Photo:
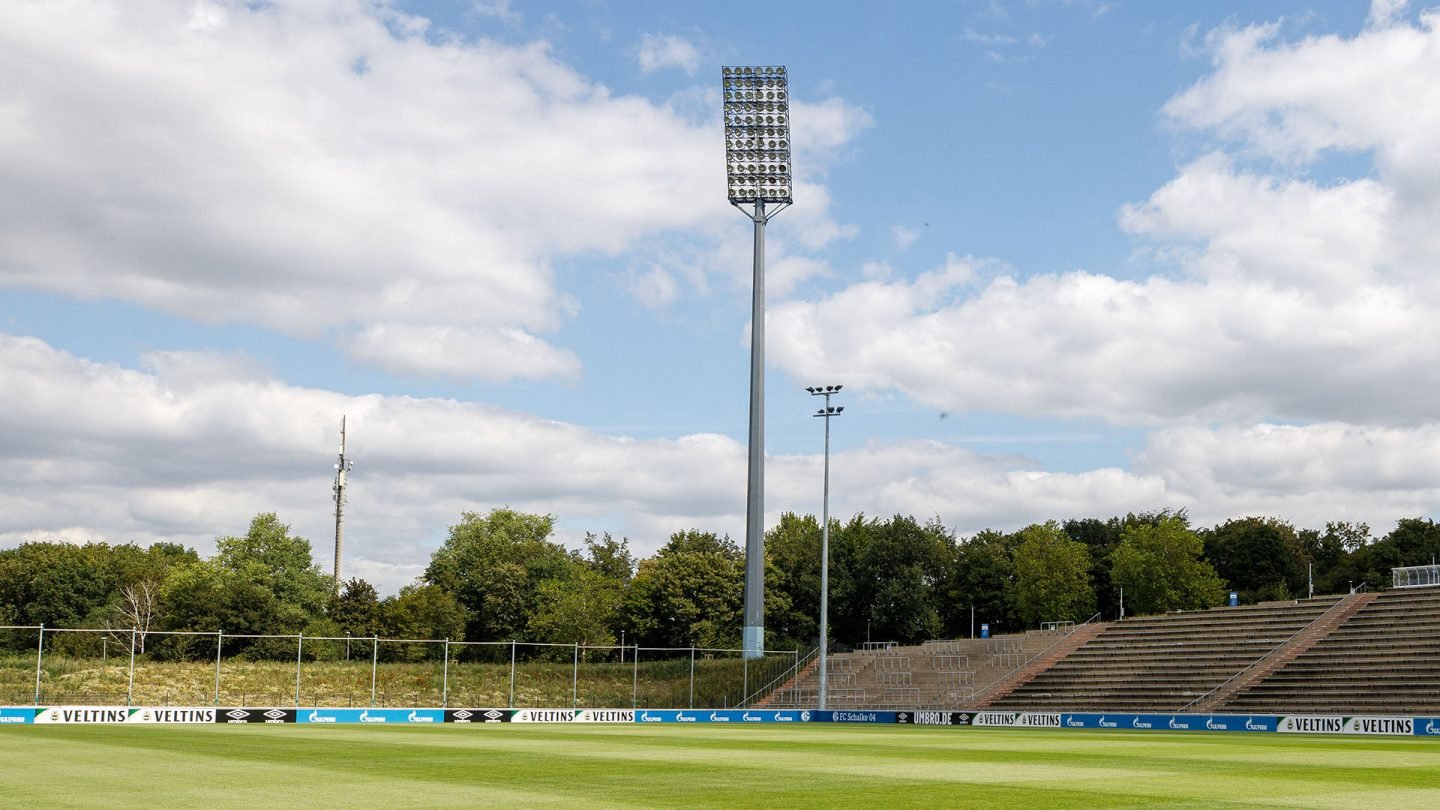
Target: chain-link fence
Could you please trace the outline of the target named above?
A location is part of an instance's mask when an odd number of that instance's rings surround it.
[[[693,647],[659,648],[624,645],[549,644],[514,641],[492,642],[196,632],[48,628],[41,626],[0,626],[0,664],[0,704],[68,705],[385,706],[421,707],[728,708],[745,707],[766,696],[768,686],[796,667],[797,651],[782,651],[751,659],[740,650]]]

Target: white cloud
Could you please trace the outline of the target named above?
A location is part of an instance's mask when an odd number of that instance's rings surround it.
[[[693,76],[699,68],[701,56],[698,48],[688,40],[677,35],[645,34],[636,49],[636,56],[642,71],[648,73],[667,68],[677,68]]]
[[[858,134],[874,125],[874,119],[866,110],[837,97],[831,97],[818,102],[791,101],[793,147],[797,157],[797,174],[810,169],[815,163],[832,159],[838,151],[850,144]]]
[[[791,373],[823,371],[860,388],[897,391],[940,410],[996,410],[1038,417],[1079,416],[1145,426],[1195,418],[1245,422],[1272,418],[1405,425],[1423,424],[1440,410],[1431,370],[1439,363],[1440,284],[1432,272],[1440,257],[1440,173],[1432,156],[1440,153],[1440,93],[1432,79],[1440,69],[1440,37],[1432,15],[1417,25],[1365,31],[1351,39],[1324,36],[1283,44],[1273,25],[1226,31],[1211,37],[1217,68],[1165,107],[1173,121],[1234,139],[1233,154],[1221,147],[1189,163],[1147,200],[1120,211],[1121,226],[1150,243],[1150,255],[1181,273],[1128,279],[1087,272],[1022,277],[966,261],[977,278],[961,279],[952,270],[866,280],[816,301],[785,303],[771,312],[772,359]],[[1374,153],[1376,170],[1367,177],[1319,182],[1306,175],[1314,159],[1327,150],[1358,150]]]
[[[714,102],[701,110],[616,94],[558,60],[544,40],[517,45],[447,36],[424,19],[361,0],[277,4],[134,2],[119,8],[85,0],[0,5],[0,182],[9,192],[0,198],[0,285],[86,298],[110,298],[208,323],[242,322],[308,338],[357,339],[387,370],[425,374],[440,372],[427,350],[437,333],[481,335],[492,345],[519,336],[554,360],[567,352],[547,343],[574,308],[551,273],[552,263],[579,254],[613,254],[665,235],[688,232],[714,245],[725,217]],[[870,118],[839,98],[797,104],[796,149],[811,149],[796,165],[802,177],[816,175]],[[827,219],[824,188],[805,185],[802,244],[812,250],[854,231]],[[467,363],[451,370],[494,380],[557,373],[556,362],[515,364],[499,352],[484,352],[500,365],[484,370]],[[697,51],[679,37],[662,37],[654,55],[693,69]],[[502,2],[476,4],[473,13],[514,14]],[[388,336],[382,352],[373,335],[380,330]]]
[[[918,239],[920,234],[919,229],[898,225],[891,227],[892,235],[895,245],[898,250],[904,251]]]
[[[503,328],[429,326],[397,323],[371,325],[344,345],[352,358],[362,363],[396,371],[495,382],[507,382],[518,379],[574,378],[580,374],[580,361],[572,352],[556,348],[519,329]]]
[[[714,216],[716,134],[707,126],[639,98],[617,96],[557,61],[545,46],[427,40],[425,21],[364,3],[225,5],[134,2],[123,8],[65,0],[46,4],[5,4],[0,10],[0,181],[9,192],[0,197],[0,284],[76,296],[114,298],[206,322],[245,322],[312,337],[378,328],[423,339],[387,358],[421,357],[431,327],[542,338],[564,320],[567,306],[547,267],[554,256],[593,251],[612,252],[647,234],[692,227]],[[502,366],[487,376],[507,377],[516,369]]]
[[[1440,144],[1440,89],[1432,79],[1440,65],[1440,17],[1427,12],[1416,25],[1398,25],[1348,38],[1335,36],[1311,37],[1297,43],[1277,42],[1278,26],[1254,26],[1239,30],[1223,30],[1209,37],[1216,71],[1167,103],[1165,113],[1184,126],[1211,129],[1263,154],[1293,160],[1307,160],[1323,150],[1376,151],[1378,167],[1394,181],[1404,180],[1398,169],[1422,171],[1428,187],[1440,171],[1429,158]]]
[[[483,17],[497,19],[508,25],[517,25],[523,21],[523,14],[512,9],[512,0],[471,0],[471,11],[478,16]]]
[[[601,435],[580,426],[449,400],[343,395],[283,384],[240,362],[232,379],[222,373],[235,358],[174,354],[157,359],[152,373],[92,363],[29,338],[0,335],[0,454],[0,546],[35,540],[186,543],[211,554],[215,536],[239,533],[258,512],[275,511],[312,545],[327,568],[333,525],[330,485],[339,415],[348,416],[350,456],[355,460],[346,525],[346,576],[363,576],[392,592],[418,574],[459,514],[502,505],[559,516],[562,537],[579,538],[587,529],[628,536],[638,554],[652,554],[672,532],[694,527],[743,537],[745,447],[733,439],[708,433],[649,440]],[[1025,457],[988,455],[935,441],[878,442],[832,454],[832,513],[936,515],[963,535],[985,528],[1012,529],[1037,521],[1183,507],[1202,525],[1245,514],[1277,514],[1311,527],[1336,519],[1365,520],[1377,528],[1422,512],[1440,496],[1440,427],[1379,428],[1331,423],[1300,427],[1260,424],[1214,429],[1171,427],[1151,435],[1132,472],[1112,468],[1056,473]],[[814,512],[822,456],[772,456],[767,463],[767,521],[785,511]]]
[[[992,46],[1017,44],[1020,39],[1009,35],[978,32],[972,28],[966,27],[962,31],[959,37],[961,41]]]
[[[1155,192],[1145,204],[1124,207],[1119,221],[1129,231],[1154,239],[1197,243],[1204,247],[1184,265],[1192,273],[1213,279],[1235,276],[1323,294],[1349,295],[1356,287],[1379,282],[1382,270],[1393,264],[1394,239],[1390,231],[1394,210],[1393,193],[1381,182],[1365,179],[1323,187],[1308,181],[1272,177],[1236,171],[1223,155],[1211,154],[1183,168],[1178,177]]]
[[[1302,426],[1261,423],[1210,429],[1189,426],[1166,429],[1151,436],[1135,461],[1138,469],[1169,482],[1174,506],[1187,508],[1203,524],[1241,515],[1274,515],[1316,528],[1331,520],[1363,521],[1382,533],[1399,518],[1428,514],[1440,499],[1440,428],[1431,423],[1414,428],[1387,428],[1339,423],[1322,423]]]
[[[1372,0],[1370,9],[1367,19],[1367,26],[1373,28],[1384,28],[1394,23],[1404,12],[1409,4],[1409,0]]]
[[[632,277],[629,284],[632,295],[644,305],[653,309],[663,309],[675,301],[680,293],[678,283],[672,274],[659,265],[654,265],[647,271]]]

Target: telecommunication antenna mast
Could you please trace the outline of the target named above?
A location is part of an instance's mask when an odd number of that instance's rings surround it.
[[[336,476],[333,487],[335,504],[335,538],[333,571],[335,576],[333,586],[337,593],[341,585],[341,568],[343,537],[343,519],[346,500],[345,490],[347,483],[347,474],[353,467],[353,462],[346,460],[346,418],[342,415],[338,461],[335,466]]]

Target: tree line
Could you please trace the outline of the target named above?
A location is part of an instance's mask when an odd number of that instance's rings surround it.
[[[272,635],[542,642],[606,646],[738,648],[742,627],[744,552],[731,538],[702,530],[677,531],[654,555],[637,560],[626,538],[588,534],[581,549],[568,549],[554,539],[555,517],[500,509],[461,515],[417,581],[384,598],[363,578],[337,584],[313,562],[311,544],[270,513],[256,516],[243,536],[219,538],[209,559],[177,544],[134,545],[29,543],[0,552],[0,625],[111,629],[122,640],[136,627],[158,657],[189,657],[197,646],[185,637],[147,636],[152,631],[222,632],[226,655],[293,657],[294,643],[250,637]],[[1127,616],[1219,606],[1232,590],[1246,603],[1307,596],[1312,581],[1317,594],[1388,587],[1391,567],[1430,563],[1440,554],[1440,526],[1425,518],[1404,519],[1379,539],[1363,523],[1331,522],[1323,530],[1301,529],[1275,518],[1250,517],[1194,528],[1182,510],[1036,523],[1014,532],[984,531],[961,539],[935,519],[856,517],[830,525],[830,636],[841,647],[872,640],[907,643],[971,635],[976,623],[990,624],[992,632],[1016,631],[1043,622],[1117,618],[1122,593]],[[786,513],[766,535],[766,630],[769,649],[807,648],[818,641],[821,531],[815,516]],[[388,651],[386,657],[434,657],[432,646]],[[20,649],[35,636],[0,632],[0,645]],[[53,643],[79,643],[60,634]]]

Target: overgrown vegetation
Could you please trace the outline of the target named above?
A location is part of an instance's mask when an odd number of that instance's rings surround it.
[[[569,660],[537,660],[517,662],[512,676],[509,663],[385,663],[372,667],[371,660],[299,663],[278,661],[220,660],[218,684],[216,662],[137,660],[132,683],[128,654],[100,660],[47,654],[41,661],[38,704],[97,705],[343,706],[573,707],[722,708],[740,705],[744,697],[773,682],[792,666],[794,655],[772,655],[758,661],[697,657],[692,668],[689,657],[649,661],[575,664]],[[0,706],[36,703],[36,656],[12,653],[0,656]]]

